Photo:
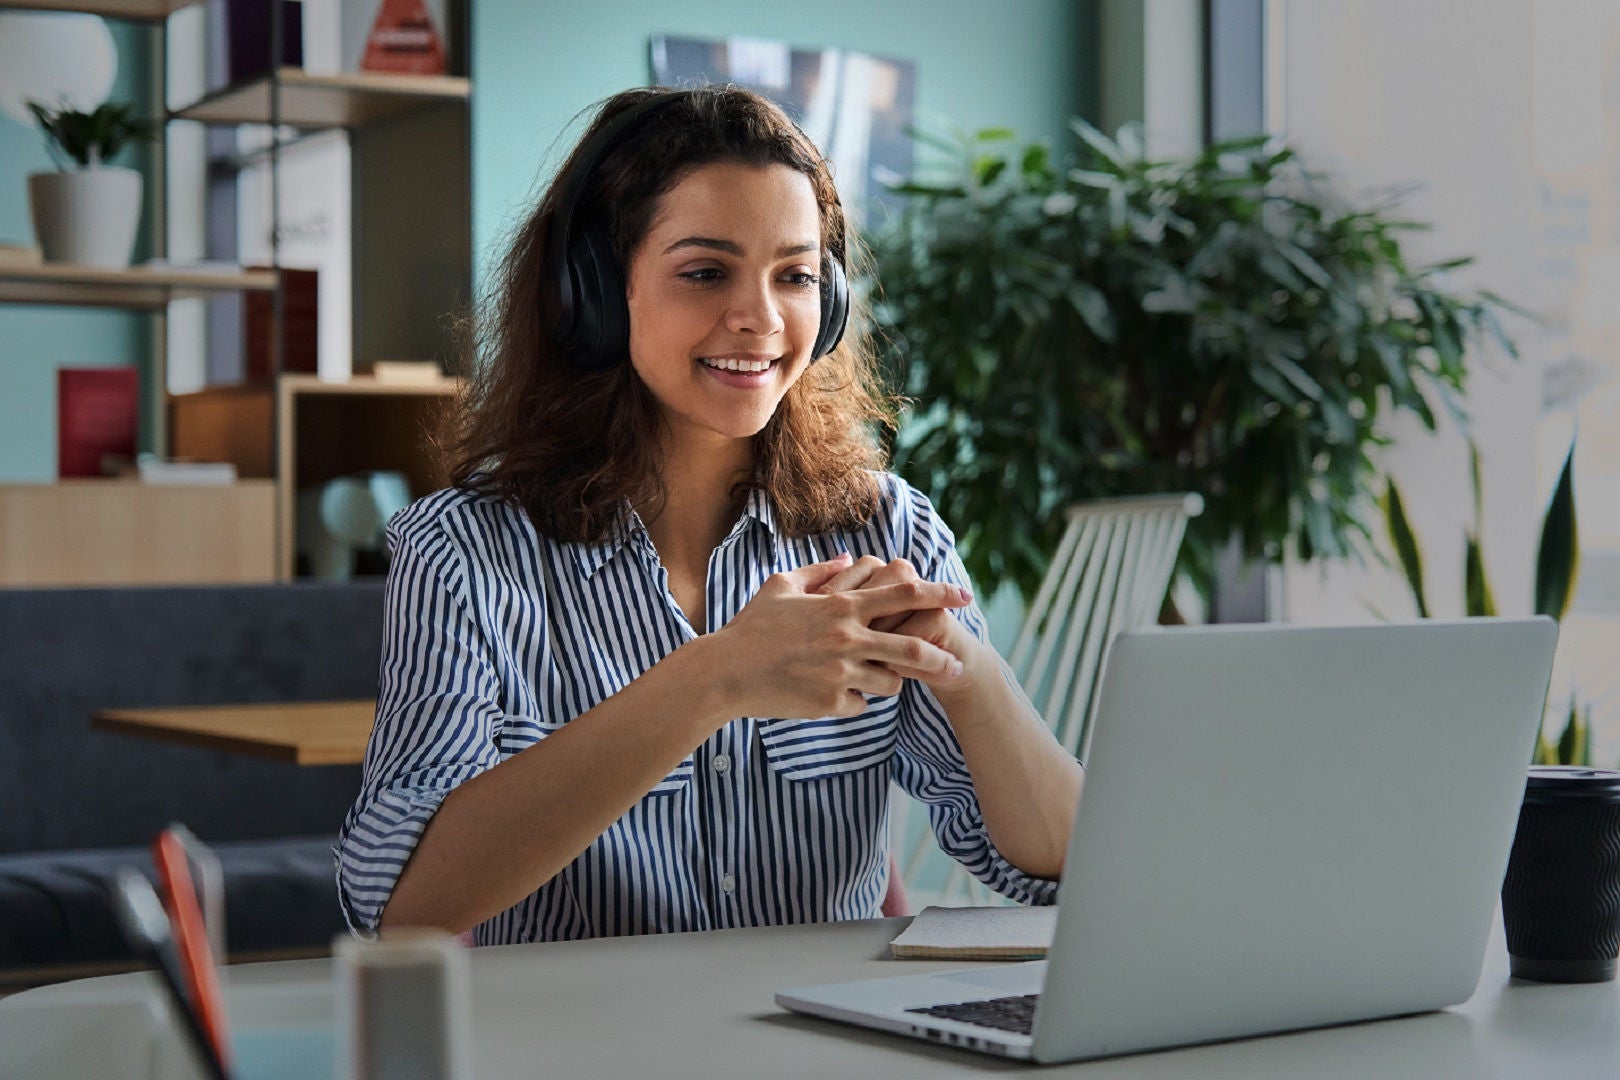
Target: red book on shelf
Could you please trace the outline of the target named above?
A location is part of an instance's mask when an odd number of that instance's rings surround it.
[[[312,373],[318,372],[318,271],[282,268],[281,275],[284,298],[283,372]],[[244,375],[247,382],[267,381],[270,376],[273,315],[273,298],[270,292],[252,291],[244,296],[246,354]]]
[[[132,462],[136,456],[139,403],[138,371],[132,366],[94,368],[63,368],[58,370],[58,477],[95,477],[105,475],[104,459],[113,457]]]

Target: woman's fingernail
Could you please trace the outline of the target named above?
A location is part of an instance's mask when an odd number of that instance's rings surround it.
[[[848,561],[852,558],[851,554],[847,551],[843,551],[834,556],[832,562]]]
[[[971,603],[973,598],[971,591],[964,587],[959,587],[958,591],[963,602],[966,603]]]
[[[950,673],[951,677],[959,677],[963,671],[963,665],[961,661],[955,661],[952,666]]]

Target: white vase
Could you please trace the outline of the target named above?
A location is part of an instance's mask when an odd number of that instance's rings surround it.
[[[45,261],[120,268],[128,266],[140,218],[142,195],[142,175],[134,169],[115,166],[99,166],[71,171],[31,174],[29,178],[30,205],[36,237]]]

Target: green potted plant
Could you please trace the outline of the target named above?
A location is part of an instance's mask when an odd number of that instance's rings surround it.
[[[1468,260],[1415,267],[1401,250],[1402,233],[1421,227],[1393,216],[1393,202],[1362,208],[1343,205],[1320,175],[1303,171],[1290,151],[1260,139],[1219,143],[1187,162],[1151,161],[1130,127],[1114,140],[1077,120],[1078,164],[1059,162],[1044,144],[1022,146],[1006,129],[951,139],[919,136],[947,154],[941,174],[901,186],[907,205],[872,241],[882,292],[874,306],[888,356],[913,401],[895,441],[897,467],[958,523],[968,571],[979,582],[1014,582],[1031,597],[1062,526],[1060,507],[1086,498],[1191,490],[1206,500],[1183,545],[1182,570],[1208,596],[1217,556],[1234,539],[1250,559],[1361,555],[1378,495],[1369,451],[1382,442],[1377,425],[1389,409],[1413,411],[1433,428],[1432,401],[1459,413],[1466,343],[1489,334],[1513,352],[1498,323],[1496,297],[1447,291],[1443,274]]]
[[[1573,598],[1579,571],[1580,557],[1573,475],[1575,447],[1573,440],[1541,525],[1537,550],[1533,603],[1533,612],[1563,622]],[[1573,687],[1566,702],[1549,700],[1546,721],[1563,727],[1557,740],[1550,739],[1546,722],[1536,742],[1532,764],[1591,765],[1591,706],[1582,702]],[[1496,599],[1485,569],[1481,539],[1483,506],[1479,451],[1472,446],[1470,458],[1474,522],[1464,535],[1464,615],[1471,617],[1497,615]],[[1382,500],[1388,537],[1415,602],[1418,617],[1431,617],[1421,547],[1410,525],[1398,486],[1389,478]]]
[[[123,146],[132,141],[153,138],[153,124],[133,118],[129,106],[104,103],[88,113],[64,103],[53,108],[36,101],[27,102],[46,138],[47,148],[58,165],[58,170],[29,175],[30,208],[38,242],[45,260],[108,267],[128,266],[140,218],[142,175],[135,169],[109,164]]]

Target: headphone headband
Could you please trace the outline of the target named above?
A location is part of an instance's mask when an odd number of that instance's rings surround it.
[[[628,354],[629,324],[624,272],[612,250],[611,238],[600,221],[576,220],[594,174],[602,159],[635,127],[674,103],[691,99],[696,90],[654,91],[632,104],[597,130],[575,154],[576,164],[561,180],[563,186],[553,209],[545,250],[546,274],[555,293],[557,320],[552,332],[553,340],[585,371],[603,371],[620,362]],[[847,326],[849,307],[847,279],[840,254],[821,253],[821,315],[817,338],[811,350],[812,363],[837,346]]]

